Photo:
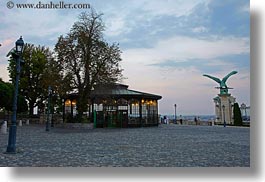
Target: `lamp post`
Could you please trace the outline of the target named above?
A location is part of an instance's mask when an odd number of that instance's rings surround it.
[[[16,48],[15,53],[11,55],[15,56],[14,57],[16,62],[16,74],[15,87],[13,99],[12,112],[12,116],[11,125],[9,131],[9,135],[8,144],[7,148],[6,153],[16,153],[16,131],[17,109],[17,100],[19,83],[21,68],[21,56],[23,52],[24,44],[24,42],[21,35],[20,39],[17,40],[15,44]]]
[[[177,105],[175,104],[174,103],[175,111],[175,123],[177,124],[176,111],[176,109]]]
[[[225,105],[222,106],[223,110],[223,117],[224,123],[224,127],[226,127],[225,114]]]
[[[50,114],[51,113],[50,110],[50,104],[52,92],[51,86],[48,86],[48,103],[47,114],[46,127],[46,131],[49,131],[50,129],[50,125],[51,121]]]

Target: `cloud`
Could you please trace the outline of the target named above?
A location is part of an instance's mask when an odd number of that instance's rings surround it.
[[[6,55],[10,50],[9,48],[15,47],[15,41],[13,39],[9,38],[7,39],[1,40],[0,45],[1,43],[0,54],[1,55]]]
[[[106,7],[104,13],[104,18],[107,23],[106,35],[111,37],[112,36],[126,36],[133,31],[140,29],[145,34],[155,34],[156,32],[160,32],[167,28],[175,30],[175,24],[182,25],[183,20],[177,18],[183,17],[187,17],[195,11],[195,7],[202,4],[206,7],[210,0],[188,0],[184,1],[180,0],[169,0],[165,1],[155,0],[136,0],[126,3],[119,1],[115,1],[112,7],[108,6]],[[171,27],[164,27],[164,29],[161,29],[162,24],[169,21],[171,18],[173,24],[166,24]],[[204,9],[200,9],[200,11],[204,11]],[[147,29],[147,31],[144,30]]]
[[[6,82],[10,80],[8,79],[10,79],[8,75],[9,75],[7,68],[7,65],[5,64],[0,64],[0,78],[2,78],[2,80]]]
[[[239,12],[245,13],[248,13],[248,15],[250,11],[250,7],[249,4],[246,4],[241,6],[240,5]]]
[[[106,21],[107,21],[106,25],[106,29],[104,33],[106,36],[111,37],[115,37],[117,40],[117,37],[125,34],[131,31],[132,29],[132,27],[128,26],[128,24],[126,18],[125,19],[124,15],[118,15],[120,16],[116,16],[108,17]]]
[[[1,27],[0,34],[4,37],[8,39],[15,39],[22,35],[24,38],[25,42],[30,42],[36,44],[42,44],[47,42],[47,40],[56,38],[60,35],[68,32],[73,24],[77,19],[77,16],[80,12],[69,10],[73,13],[69,14],[65,14],[57,13],[61,11],[55,10],[47,10],[25,9],[14,9],[10,10],[6,8],[2,11],[4,11],[4,15],[0,19],[4,23],[4,27]],[[38,42],[33,38],[38,36]],[[33,3],[32,1],[28,1],[29,3]],[[54,46],[52,45],[45,45],[48,46]]]
[[[201,59],[199,60],[208,59],[206,60],[216,58],[221,56],[237,54],[245,54],[249,53],[249,38],[225,37],[216,37],[204,39],[182,36],[175,36],[165,40],[160,40],[154,47],[150,48],[146,48],[130,49],[123,51],[123,58],[125,62],[133,61],[140,62],[146,64],[155,63],[159,63],[162,61],[168,60],[183,61],[193,59]]]
[[[162,39],[149,48],[132,48],[123,50],[122,56],[123,60],[122,67],[125,69],[124,76],[130,79],[124,81],[133,88],[140,90],[144,90],[151,93],[161,94],[163,98],[160,102],[160,113],[168,113],[176,102],[179,106],[179,113],[184,114],[214,113],[212,98],[219,92],[215,88],[217,84],[204,78],[201,74],[206,73],[221,77],[234,69],[239,71],[239,74],[229,80],[229,86],[236,88],[230,92],[238,98],[238,102],[245,102],[249,103],[249,71],[246,67],[245,63],[241,64],[244,68],[240,66],[240,62],[249,62],[248,56],[249,54],[249,38],[245,37],[224,36],[222,37],[217,36],[199,37],[176,36],[166,39]],[[239,90],[243,92],[241,94]],[[193,113],[190,112],[192,109]]]
[[[3,44],[0,47],[0,78],[1,78],[5,81],[9,81],[8,70],[7,71],[8,62],[8,58],[6,57],[7,53],[11,50],[11,48],[15,47],[15,40],[14,40],[10,38],[2,40],[1,40],[0,44]]]
[[[198,26],[200,27],[196,27],[192,29],[192,32],[197,33],[204,33],[209,31],[208,28],[207,28],[203,26]]]
[[[157,0],[151,0],[153,1],[146,0],[148,1],[144,1],[144,3],[142,6],[143,10],[144,10],[154,16],[168,15],[173,16],[179,17],[181,16],[185,16],[189,15],[192,11],[194,7],[195,7],[199,4],[204,3],[206,4],[209,3],[209,0],[191,0],[187,1],[177,0],[169,0],[165,1]]]
[[[104,1],[92,0],[88,2],[96,11],[104,14],[102,18],[106,26],[104,37],[108,42],[119,42],[122,52],[122,68],[124,68],[124,76],[128,78],[125,82],[132,89],[158,94],[164,96],[159,105],[160,113],[170,113],[173,109],[173,104],[177,103],[179,113],[214,113],[212,98],[219,92],[214,88],[216,84],[201,76],[203,72],[221,77],[232,69],[239,71],[238,75],[229,80],[229,86],[234,87],[231,93],[241,101],[249,103],[250,82],[249,45],[249,0],[222,1],[202,0],[127,0],[114,0]],[[77,19],[78,15],[84,10],[75,11],[71,10],[35,10],[25,9],[21,10],[15,9],[10,10],[5,7],[5,2],[1,2],[0,31],[2,45],[0,49],[0,77],[8,80],[6,53],[14,46],[15,41],[22,35],[25,42],[43,45],[53,48],[59,35],[66,34]],[[77,3],[73,0],[68,0],[69,3]],[[32,4],[32,0],[26,1]]]

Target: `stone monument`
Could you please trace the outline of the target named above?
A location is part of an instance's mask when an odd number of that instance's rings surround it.
[[[220,89],[220,94],[219,92],[218,96],[213,99],[215,104],[216,123],[223,124],[225,127],[226,125],[227,124],[234,124],[233,113],[233,107],[236,100],[232,95],[228,93],[228,89],[232,89],[233,88],[229,88],[226,84],[227,79],[231,76],[237,73],[237,71],[232,71],[221,80],[218,78],[208,75],[204,74],[203,76],[207,77],[219,83],[219,87],[215,87],[219,89]]]

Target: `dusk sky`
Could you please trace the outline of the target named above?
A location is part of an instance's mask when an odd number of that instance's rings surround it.
[[[88,3],[99,13],[103,13],[103,20],[106,27],[104,38],[110,43],[119,43],[122,54],[122,62],[123,74],[126,79],[122,83],[129,85],[130,89],[157,94],[163,97],[159,102],[159,114],[174,114],[174,104],[177,104],[177,115],[198,114],[214,114],[214,106],[213,99],[220,91],[214,88],[219,84],[201,75],[208,74],[221,78],[235,69],[238,73],[227,80],[227,86],[234,88],[228,91],[236,98],[237,103],[250,105],[250,23],[249,0],[129,0],[81,0],[75,1],[65,0],[64,3]],[[83,9],[46,10],[34,9],[8,9],[5,4],[9,0],[0,1],[0,44],[0,77],[8,82],[7,59],[6,55],[14,45],[15,41],[22,35],[25,42],[49,47],[53,49],[59,36],[67,34],[80,13],[87,10]],[[40,1],[28,0],[14,0],[13,3],[37,3]],[[51,2],[42,0],[42,4]],[[60,3],[54,0],[53,3]]]

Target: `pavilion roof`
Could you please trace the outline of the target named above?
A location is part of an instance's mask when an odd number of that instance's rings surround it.
[[[128,89],[128,85],[118,84],[107,84],[109,85],[104,85],[96,86],[94,90],[92,90],[91,94],[91,98],[103,98],[105,97],[117,98],[131,99],[129,98],[136,99],[153,99],[158,100],[162,98],[162,96],[149,93],[142,92],[134,90]],[[70,94],[71,96],[78,95],[78,93],[74,93],[76,94]]]

